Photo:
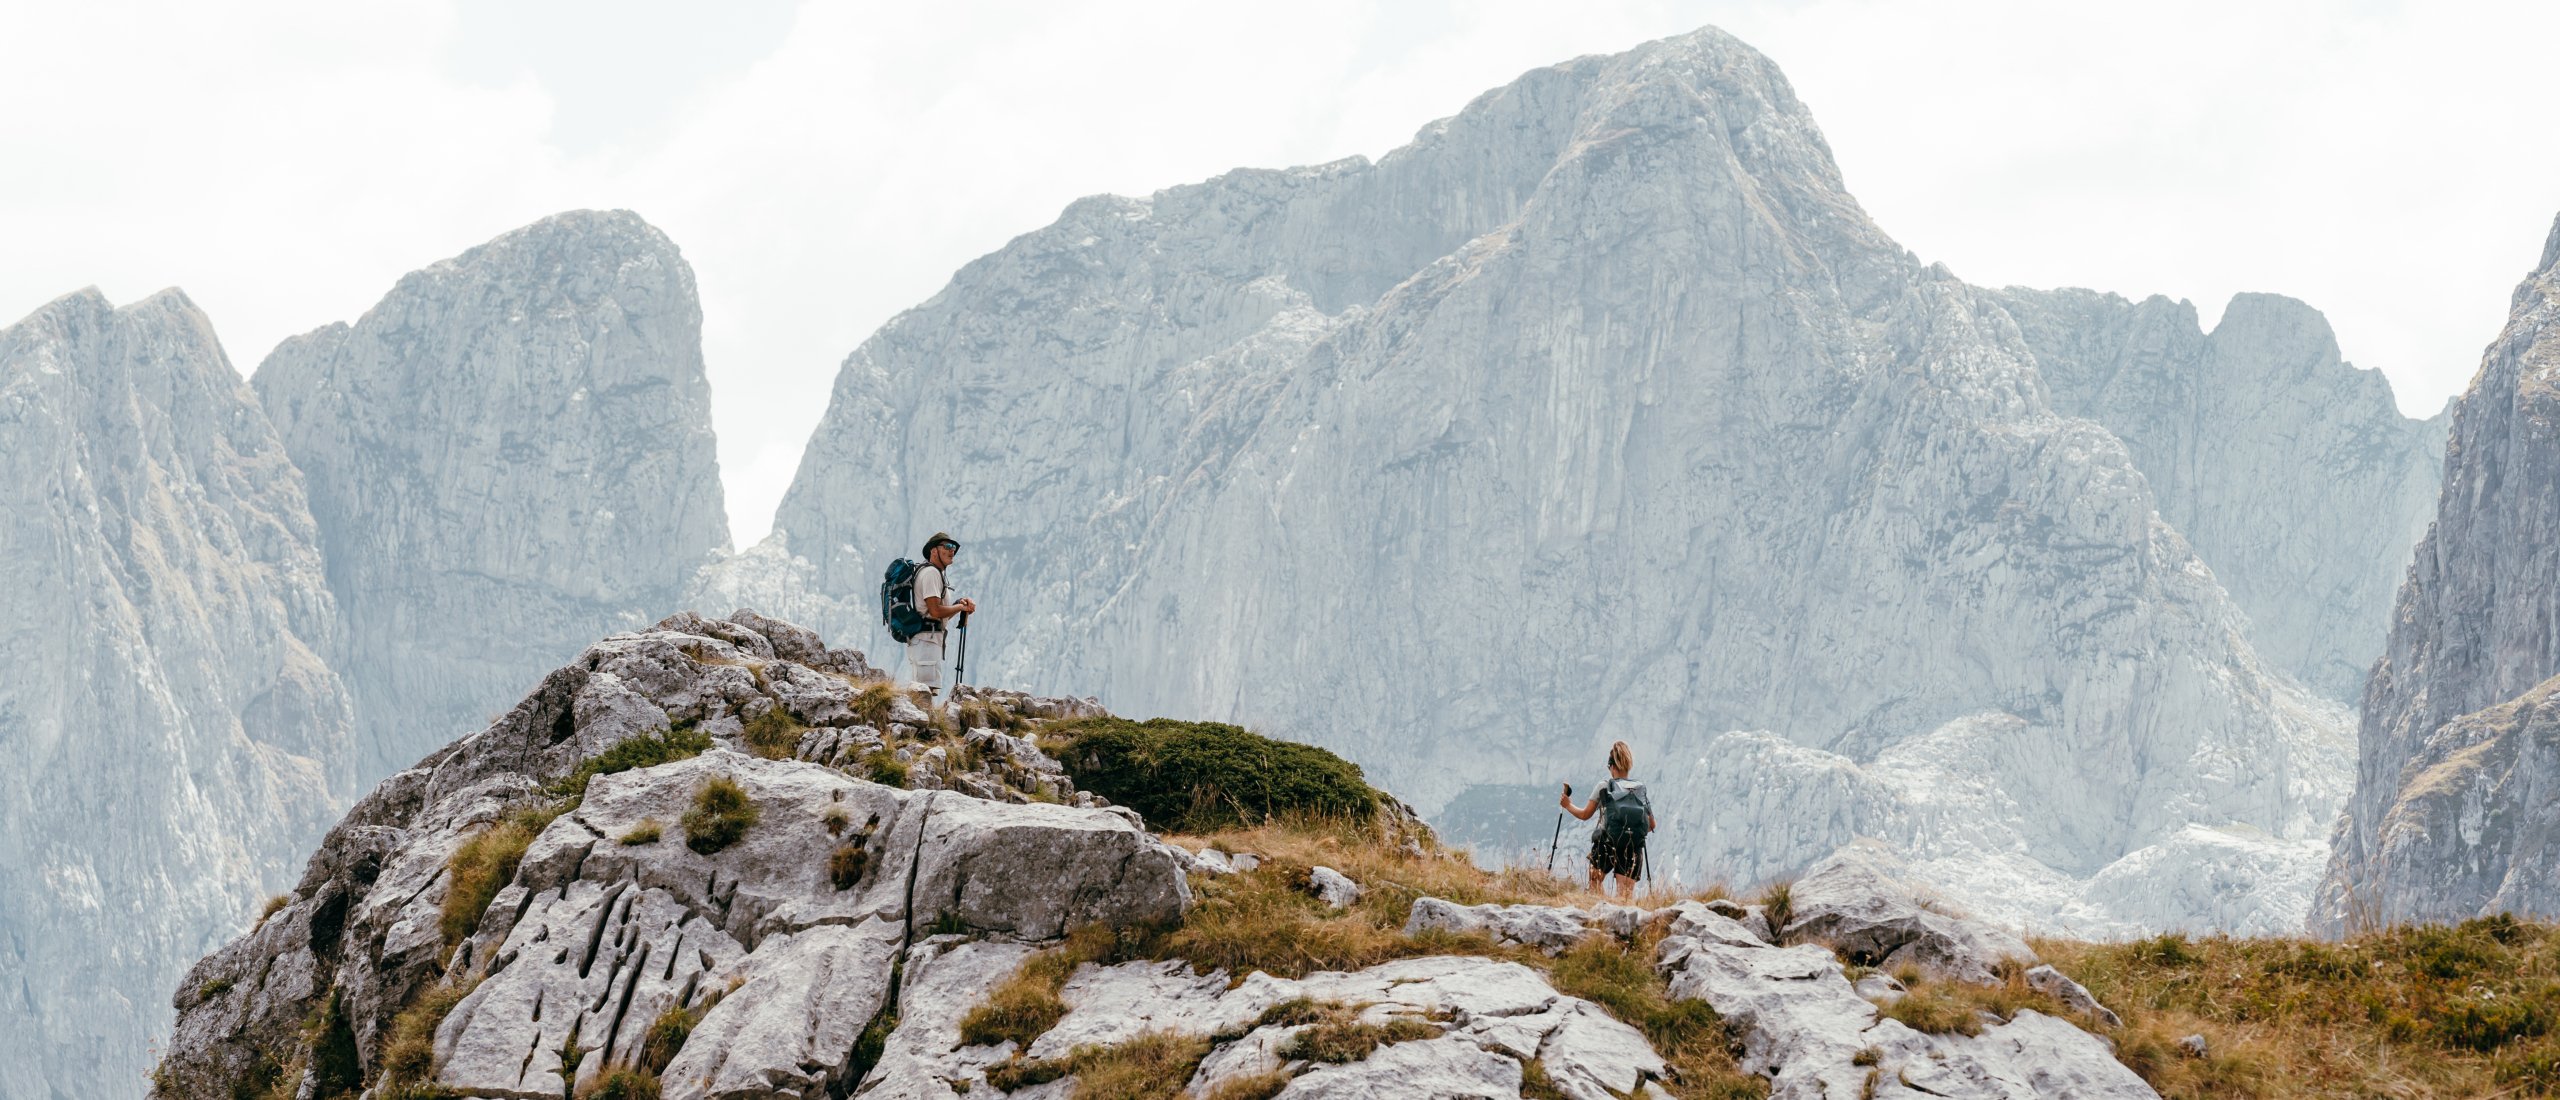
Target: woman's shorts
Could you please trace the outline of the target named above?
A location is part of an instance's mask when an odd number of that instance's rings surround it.
[[[1633,879],[1640,879],[1646,846],[1641,838],[1623,837],[1614,838],[1604,832],[1593,837],[1588,864],[1601,874],[1623,876]]]

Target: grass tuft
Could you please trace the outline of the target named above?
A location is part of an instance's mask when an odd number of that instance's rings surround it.
[[[681,722],[663,731],[630,737],[587,759],[547,787],[545,791],[574,809],[582,799],[590,782],[595,776],[654,766],[691,757],[712,748],[712,739],[689,722]]]
[[[1150,956],[1156,930],[1141,928],[1116,929],[1099,923],[1076,929],[1057,947],[1030,956],[961,1021],[961,1037],[964,1045],[989,1045],[1009,1040],[1026,1049],[1065,1015],[1066,1008],[1058,993],[1077,969],[1088,963],[1105,964]]]
[[[417,1085],[431,1080],[435,1070],[433,1045],[436,1032],[448,1015],[478,985],[476,981],[462,985],[439,983],[428,986],[392,1020],[381,1056],[384,1084],[389,1085]]]
[[[861,762],[871,780],[882,785],[904,789],[909,780],[909,766],[896,758],[893,751],[885,747],[866,754]]]
[[[784,708],[777,704],[743,723],[742,738],[753,755],[768,759],[790,759],[796,754],[800,741],[809,727],[795,720]]]
[[[1769,933],[1783,946],[1786,940],[1785,928],[1793,919],[1792,879],[1781,879],[1767,885],[1757,903],[1763,907],[1763,916],[1769,927]]]
[[[561,811],[551,808],[529,808],[511,814],[464,841],[448,859],[447,885],[440,911],[440,931],[447,948],[460,943],[476,927],[486,907],[504,885],[512,880],[530,843]]]
[[[604,1071],[587,1087],[578,1092],[579,1100],[660,1100],[661,1084],[657,1074],[641,1069],[625,1066],[615,1066]]]
[[[1311,1061],[1338,1064],[1363,1060],[1381,1046],[1438,1037],[1444,1030],[1432,1022],[1408,1016],[1399,1016],[1382,1023],[1362,1023],[1355,1018],[1322,1020],[1306,1027],[1277,1053],[1285,1060],[1305,1059]]]
[[[734,844],[759,820],[759,812],[740,785],[726,776],[716,776],[707,780],[697,789],[691,806],[680,820],[686,834],[686,846],[700,855],[714,854]]]
[[[864,683],[848,702],[848,708],[866,724],[885,732],[890,714],[893,710],[898,696],[895,685],[887,680]]]
[[[278,894],[267,899],[254,922],[251,930],[255,931],[260,928],[277,913],[293,902],[290,894]]]
[[[1172,1032],[1146,1032],[1116,1045],[1079,1047],[1065,1058],[1039,1061],[1014,1058],[988,1069],[986,1078],[991,1086],[1009,1093],[1072,1074],[1076,1077],[1073,1100],[1172,1100],[1179,1095],[1212,1045],[1208,1038]]]
[[[860,844],[847,843],[836,846],[829,857],[829,874],[831,883],[837,891],[849,890],[859,883],[868,861],[868,854]]]
[[[1288,1071],[1283,1069],[1229,1079],[1210,1092],[1204,1100],[1270,1100],[1286,1088],[1294,1076]]]
[[[623,846],[641,846],[655,843],[661,839],[663,831],[661,824],[654,818],[644,818],[616,839]]]

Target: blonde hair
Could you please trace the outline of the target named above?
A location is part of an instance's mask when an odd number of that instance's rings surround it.
[[[1622,770],[1632,770],[1632,751],[1625,741],[1621,740],[1613,743],[1608,753],[1607,762],[1610,767]]]

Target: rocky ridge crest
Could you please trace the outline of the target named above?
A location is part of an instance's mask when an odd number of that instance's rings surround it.
[[[880,682],[861,658],[787,624],[744,611],[719,621],[688,615],[597,643],[496,723],[390,778],[329,835],[285,906],[198,965],[177,994],[180,1030],[155,1079],[155,1095],[578,1097],[641,1065],[669,1098],[1075,1096],[1073,1069],[1030,1083],[992,1073],[1170,1036],[1207,1040],[1187,1085],[1202,1096],[1232,1081],[1282,1075],[1282,1098],[1416,1094],[1518,1098],[1533,1074],[1575,1100],[1661,1094],[1667,1066],[1642,1033],[1514,960],[1447,954],[1288,979],[1195,970],[1178,959],[1079,966],[1060,991],[1067,1011],[1028,1045],[964,1043],[961,1019],[1022,962],[1080,928],[1178,925],[1193,902],[1193,877],[1272,873],[1247,856],[1188,851],[1149,834],[1132,814],[1075,791],[1036,743],[994,726],[1094,713],[1091,703],[990,692],[964,697],[959,713],[993,722],[957,733]],[[1790,919],[1731,903],[1680,902],[1666,909],[1460,906],[1418,898],[1407,934],[1508,939],[1552,952],[1590,935],[1633,939],[1653,928],[1671,988],[1737,1022],[1750,1071],[1770,1077],[1777,1097],[1819,1097],[1862,1086],[1873,1095],[2152,1097],[2097,1038],[2062,1018],[2024,1009],[1971,1035],[1924,1035],[1878,1014],[1891,980],[1853,992],[1831,950],[1777,943],[1820,936],[1851,957],[1972,981],[2033,955],[1997,928],[1924,910],[1877,865],[1842,856],[1807,875]],[[468,849],[560,796],[582,761],[689,729],[711,743],[700,754],[598,775],[529,838],[506,875],[456,909]],[[1303,1024],[1270,1022],[1274,1008],[1338,1003],[1398,1037],[1356,1058],[1312,1064],[1292,1051]],[[692,817],[723,784],[736,784],[756,821],[734,837]],[[939,789],[903,789],[862,779],[884,748],[917,749],[901,761]],[[2070,1012],[2105,1027],[2094,1002]]]

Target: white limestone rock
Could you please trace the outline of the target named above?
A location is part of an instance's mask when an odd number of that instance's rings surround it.
[[[1293,1079],[1273,1100],[1364,1100],[1384,1096],[1430,1097],[1434,1100],[1517,1100],[1523,1071],[1518,1061],[1489,1052],[1462,1038],[1446,1037],[1387,1045],[1357,1063],[1317,1066]]]
[[[355,793],[349,696],[332,666],[342,642],[305,491],[274,429],[228,361],[209,320],[183,293],[169,289],[118,309],[93,288],[59,298],[0,331],[0,594],[0,736],[9,762],[0,777],[0,1039],[0,1095],[84,1099],[128,1096],[170,1038],[170,1003],[236,1022],[250,1015],[249,991],[178,980],[206,945],[245,930]]]
[[[1829,1100],[1840,1097],[1962,1096],[2020,1100],[2055,1097],[2156,1100],[2157,1093],[2114,1058],[2108,1043],[2063,1021],[2024,1009],[2008,1021],[1990,1021],[1980,1036],[1926,1035],[1878,1015],[1876,1006],[1849,985],[1834,954],[1813,944],[1790,947],[1741,946],[1671,936],[1661,943],[1656,961],[1669,977],[1672,996],[1702,998],[1741,1033],[1743,1068],[1770,1077],[1772,1100]]]
[[[548,218],[407,276],[361,318],[288,339],[262,362],[252,383],[306,481],[347,643],[341,668],[357,698],[363,778],[384,775],[486,722],[486,716],[602,634],[640,628],[677,607],[692,575],[727,539],[699,335],[701,320],[692,271],[667,236],[628,212],[575,211]]]
[[[1785,940],[1823,942],[1847,959],[1892,970],[1910,964],[1933,975],[1984,984],[1996,980],[1996,969],[2005,961],[2035,962],[2034,952],[2018,936],[1996,926],[1934,910],[1920,900],[1912,887],[1896,878],[1881,858],[1867,848],[1851,846],[1818,863],[1791,887],[1792,917],[1781,933]]]
[[[1482,784],[1517,784],[1628,733],[1664,820],[1651,852],[1657,878],[1749,882],[1793,873],[1855,837],[1888,837],[1964,907],[2019,925],[2114,920],[2082,893],[2089,875],[2197,824],[2316,840],[2344,794],[2343,712],[2258,658],[2246,615],[2176,528],[2123,441],[2052,403],[2036,351],[1997,297],[1918,261],[1859,212],[1810,115],[1772,63],[1710,29],[1523,74],[1379,160],[1231,174],[1139,198],[1093,197],[963,269],[936,298],[894,319],[848,357],[775,529],[829,599],[872,592],[882,563],[954,513],[969,515],[988,620],[979,650],[993,678],[1100,693],[1133,710],[1232,720],[1338,750],[1429,812]],[[1741,729],[1831,763],[1755,796],[1755,772],[1714,740]],[[1334,637],[1363,622],[1358,661],[1304,639]]]
[[[2122,1020],[2117,1014],[2098,1001],[2087,988],[2049,965],[2037,965],[2024,972],[2024,979],[2030,987],[2053,996],[2071,1010],[2089,1017],[2110,1028],[2122,1026]]]
[[[1008,978],[1037,948],[1031,945],[936,935],[910,947],[903,970],[898,1006],[899,1024],[887,1037],[880,1060],[856,1089],[869,1100],[946,1100],[984,1087],[984,1070],[1011,1055],[1016,1048],[1010,1041],[992,1046],[962,1046],[959,1024],[987,991]]]
[[[744,754],[741,714],[826,706],[868,665],[789,625],[743,612],[725,621],[678,614],[649,632],[609,637],[551,676],[503,719],[384,782],[324,839],[287,905],[262,927],[200,961],[181,989],[230,984],[233,997],[179,997],[180,1026],[161,1064],[159,1096],[227,1095],[252,1073],[253,1051],[293,1053],[311,1041],[304,1026],[333,990],[362,1071],[377,1072],[391,1019],[433,983],[474,984],[436,1033],[439,1083],[486,1096],[558,1097],[637,1057],[647,1026],[669,1007],[709,1008],[664,1078],[669,1097],[811,1095],[850,1087],[853,1041],[879,1013],[910,938],[940,927],[981,935],[1051,938],[1078,924],[1176,921],[1190,902],[1181,855],[1112,809],[1003,804],[949,792],[890,789],[818,762]],[[449,954],[441,926],[453,851],[521,808],[552,803],[554,782],[581,762],[634,735],[659,736],[680,721],[712,736],[713,748],[687,759],[591,778],[580,803],[532,837],[515,872]],[[737,783],[756,810],[755,824],[727,846],[696,851],[683,820],[697,793],[714,779]],[[973,1062],[932,1029],[956,1026],[956,1015],[920,1009],[909,1061],[913,1082],[966,1080]],[[572,1036],[583,1053],[574,1080],[561,1080]],[[954,981],[990,972],[992,965],[954,969]]]
[[[1347,908],[1358,901],[1363,892],[1359,885],[1331,867],[1319,865],[1309,871],[1309,887],[1329,908],[1338,909]]]

